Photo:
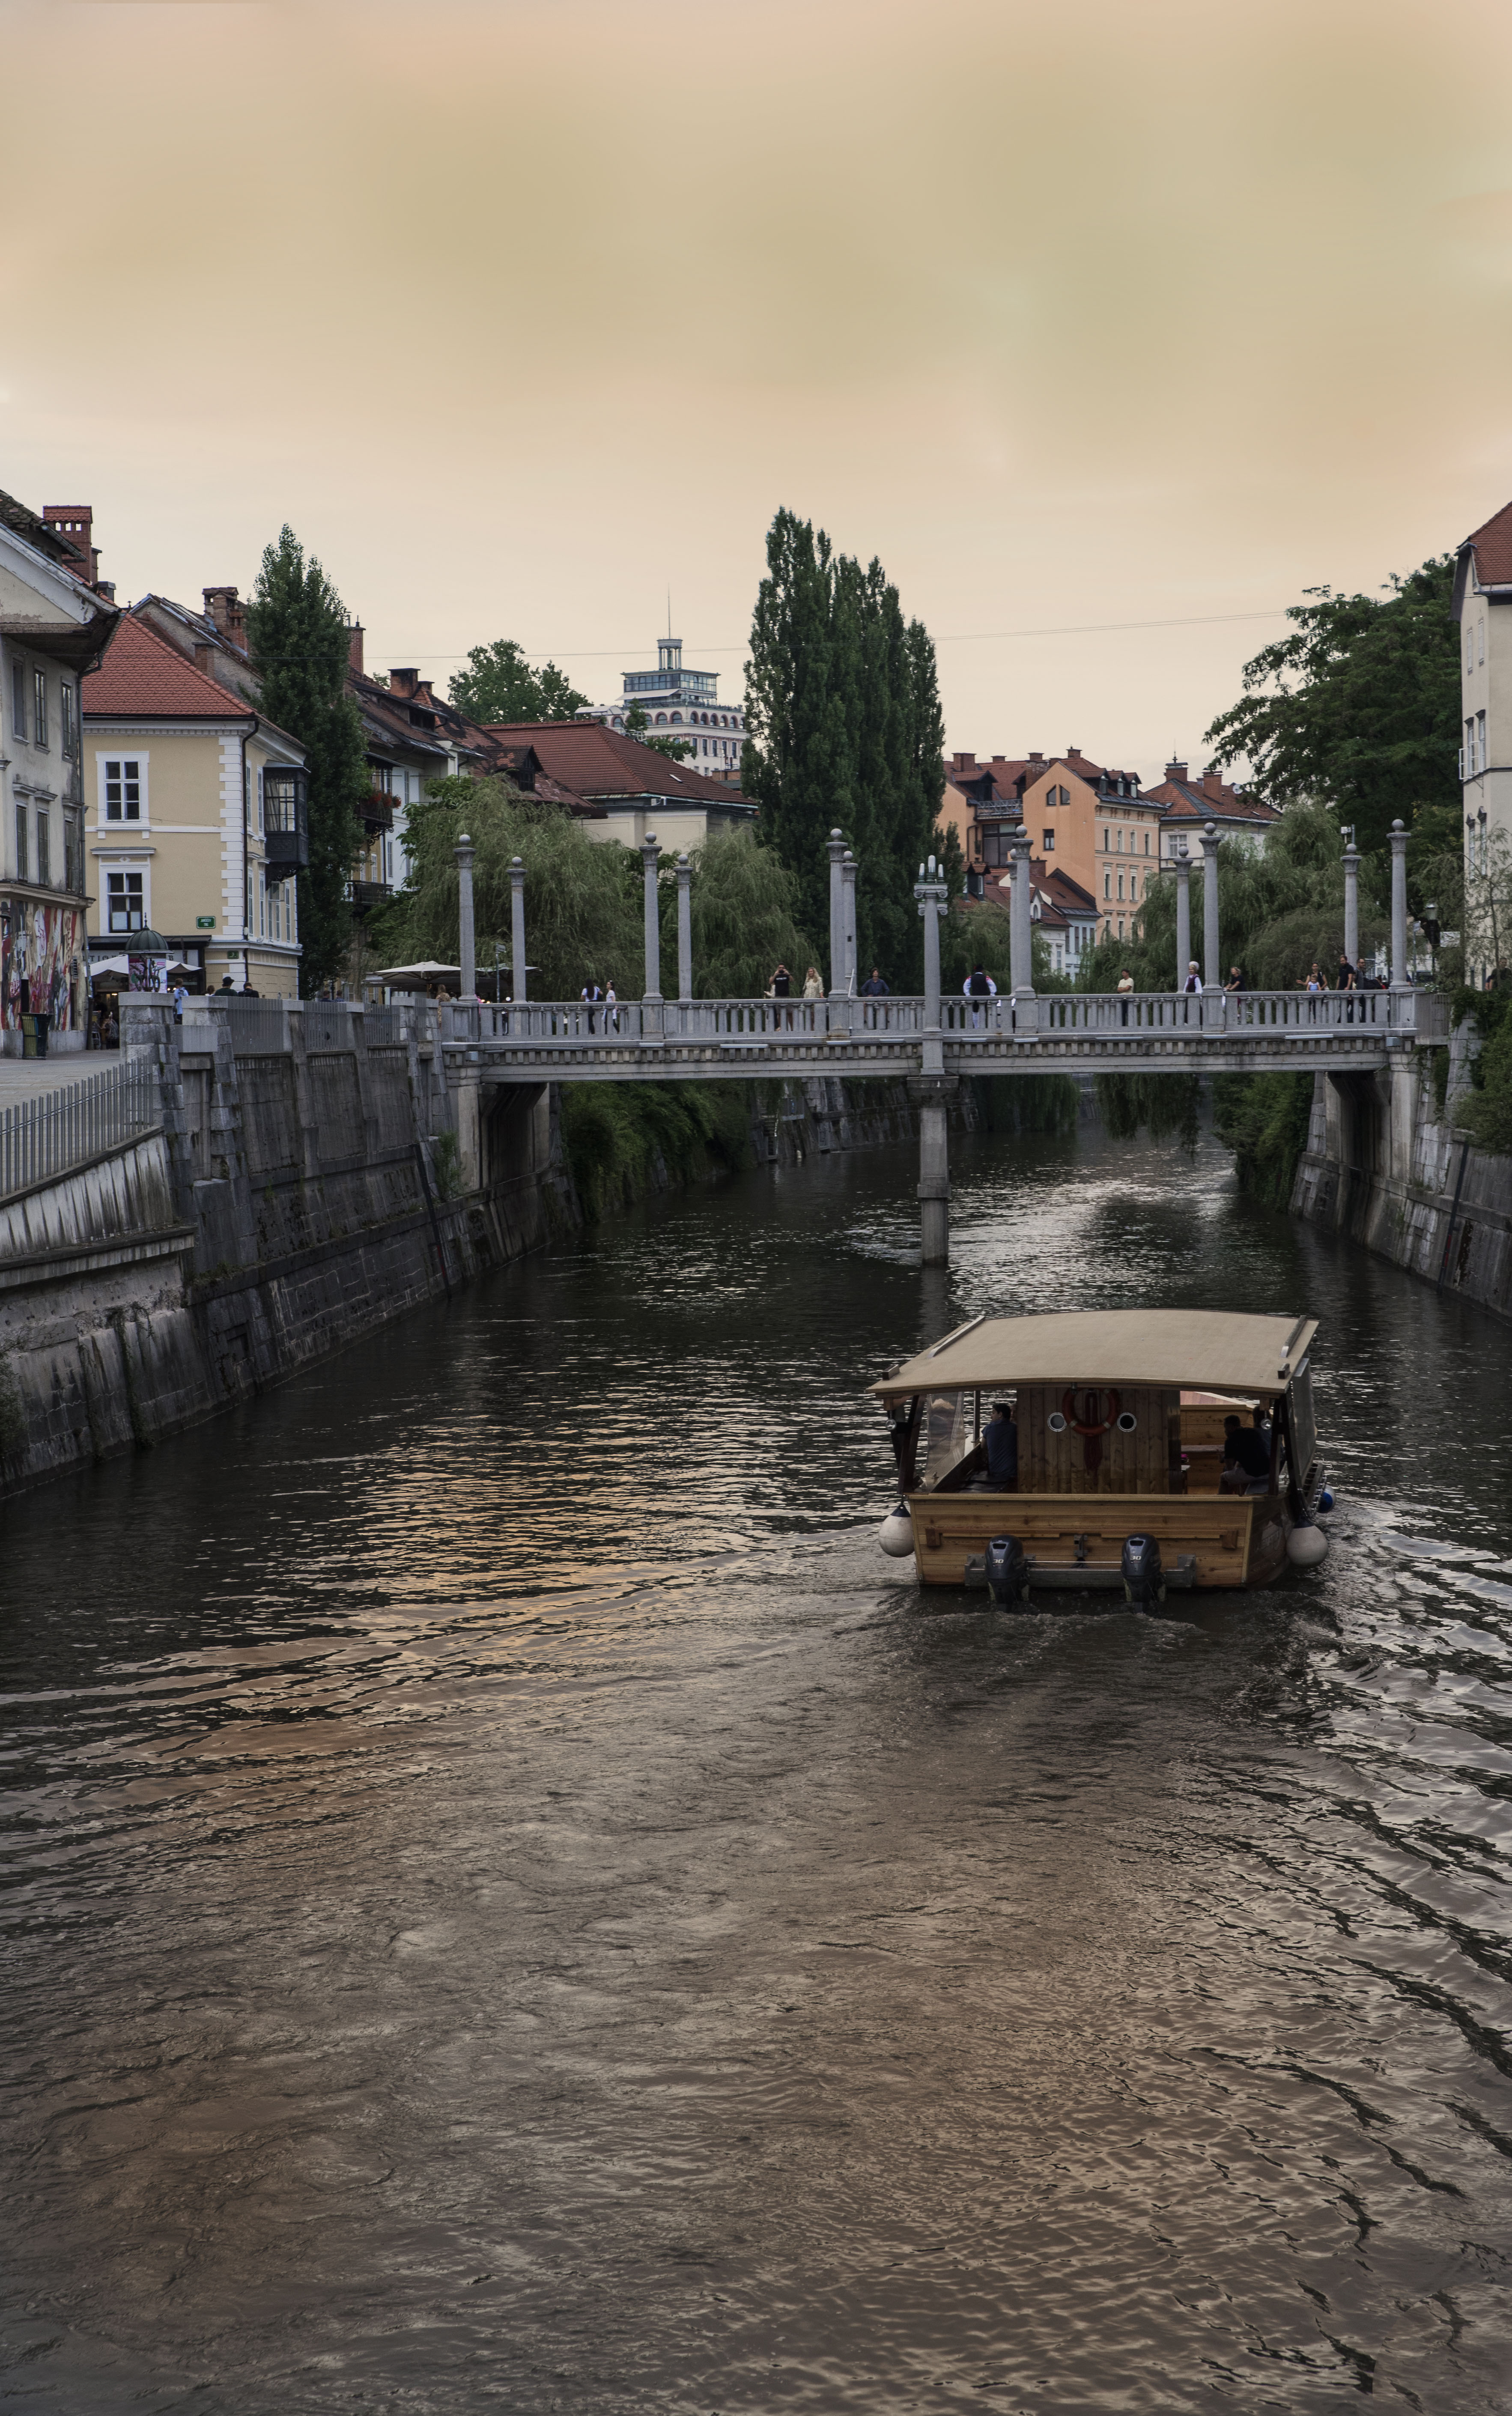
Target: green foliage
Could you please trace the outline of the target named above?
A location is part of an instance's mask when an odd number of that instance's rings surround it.
[[[1482,1148],[1494,1154],[1512,1154],[1512,986],[1504,986],[1492,991],[1463,989],[1457,994],[1452,1011],[1455,1026],[1473,1019],[1481,1035],[1481,1051],[1470,1062],[1471,1090],[1457,1098],[1454,1120]]]
[[[1067,1137],[1075,1132],[1080,1115],[1080,1090],[1075,1080],[1062,1074],[974,1078],[985,1126],[989,1131]]]
[[[382,926],[387,962],[436,959],[455,963],[460,942],[455,842],[464,829],[475,842],[474,890],[478,967],[491,967],[496,940],[507,959],[511,924],[510,863],[517,853],[526,866],[526,923],[532,995],[551,999],[575,998],[590,976],[627,997],[640,997],[643,987],[642,875],[639,855],[616,844],[594,843],[559,807],[522,796],[503,780],[457,778],[436,781],[408,820],[413,884],[388,909]]]
[[[651,724],[643,707],[633,704],[627,713],[625,723],[626,732],[649,748],[675,761],[688,760],[696,753],[693,742],[662,735],[647,735]]]
[[[462,1172],[459,1140],[454,1132],[446,1131],[436,1137],[433,1146],[434,1175],[437,1193],[441,1200],[449,1200],[459,1196],[462,1188]]]
[[[1389,583],[1385,596],[1336,596],[1328,587],[1308,590],[1310,600],[1289,610],[1293,631],[1264,649],[1244,667],[1241,702],[1218,716],[1205,734],[1221,764],[1247,759],[1260,791],[1279,805],[1318,800],[1355,830],[1357,844],[1368,851],[1383,848],[1394,818],[1410,827],[1426,811],[1425,851],[1443,852],[1446,810],[1452,808],[1456,832],[1461,809],[1457,770],[1460,699],[1458,629],[1448,616],[1454,559],[1444,555]]]
[[[365,746],[356,709],[345,687],[349,645],[347,615],[339,596],[316,558],[309,557],[289,526],[265,549],[247,616],[249,653],[259,685],[259,709],[305,747],[309,776],[310,866],[297,878],[301,992],[310,996],[342,970],[353,924],[346,885],[363,838],[356,808],[369,785]]]
[[[944,732],[932,642],[919,622],[904,623],[897,592],[875,559],[868,566],[835,551],[826,534],[782,509],[767,536],[767,565],[754,612],[746,693],[748,737],[743,759],[742,790],[761,808],[760,837],[799,878],[797,921],[811,932],[828,931],[828,833],[839,826],[857,859],[857,934],[860,961],[878,964],[895,990],[922,987],[922,935],[911,892],[920,859],[945,849],[933,827],[943,794]]]
[[[571,720],[591,700],[572,686],[564,672],[550,660],[538,671],[529,663],[517,641],[501,640],[470,650],[464,669],[451,676],[448,688],[450,702],[471,718],[482,724]]]
[[[1197,1075],[1154,1075],[1115,1073],[1095,1077],[1095,1089],[1099,1113],[1111,1138],[1132,1140],[1143,1125],[1155,1142],[1173,1138],[1189,1152],[1195,1151],[1199,1131],[1201,1083]]]
[[[1304,1071],[1285,1071],[1261,1075],[1218,1075],[1213,1084],[1214,1127],[1217,1138],[1234,1151],[1239,1185],[1271,1206],[1284,1210],[1290,1202],[1297,1165],[1308,1142],[1315,1077]]]
[[[794,922],[797,878],[770,850],[759,846],[748,829],[713,833],[691,855],[690,915],[695,994],[701,997],[745,997],[764,995],[777,963],[785,962],[799,987],[814,951]],[[663,989],[670,994],[677,945],[674,876],[663,870],[661,878]]]
[[[748,1103],[739,1083],[638,1084],[564,1084],[561,1094],[562,1132],[568,1166],[587,1216],[592,1220],[663,1182],[690,1182],[716,1170],[738,1170],[749,1163]]]
[[[1273,829],[1263,852],[1232,836],[1224,840],[1218,854],[1219,941],[1223,971],[1236,962],[1251,989],[1288,989],[1302,981],[1315,960],[1331,979],[1343,948],[1344,881],[1338,823],[1330,812],[1319,807],[1293,807]],[[1140,991],[1177,989],[1185,972],[1176,965],[1176,880],[1166,872],[1148,893],[1137,938],[1122,942],[1104,940],[1083,954],[1077,987],[1093,991],[1111,991],[1126,965]],[[1359,878],[1361,948],[1370,952],[1388,936],[1389,920],[1383,904],[1390,876],[1379,858],[1364,858]],[[1200,962],[1203,952],[1203,873],[1199,864],[1190,874],[1192,944]]]

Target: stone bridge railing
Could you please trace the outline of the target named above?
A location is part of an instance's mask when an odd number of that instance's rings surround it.
[[[1295,1042],[1298,1062],[1334,1039],[1443,1038],[1444,1002],[1416,990],[1350,992],[1206,992],[1201,995],[1076,993],[943,999],[939,1033],[946,1048],[969,1053],[974,1043],[1074,1039],[1106,1046],[1110,1063],[1157,1039],[1203,1058],[1214,1040]],[[724,1053],[779,1055],[820,1043],[853,1044],[919,1043],[927,1030],[927,1002],[919,996],[871,999],[557,1002],[443,1006],[442,1037],[446,1044],[587,1055],[636,1044]]]

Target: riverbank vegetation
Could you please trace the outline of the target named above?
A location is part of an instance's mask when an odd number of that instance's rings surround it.
[[[567,1165],[586,1216],[592,1221],[657,1189],[689,1185],[717,1172],[738,1172],[752,1163],[747,1086],[737,1082],[681,1084],[564,1084],[560,1093],[561,1126]]]

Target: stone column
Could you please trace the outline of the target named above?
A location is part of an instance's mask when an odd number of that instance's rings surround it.
[[[1408,834],[1402,822],[1399,819],[1393,822],[1390,837],[1391,862],[1391,989],[1394,993],[1411,989],[1407,967],[1406,855]]]
[[[1359,854],[1352,835],[1343,853],[1344,889],[1344,952],[1352,966],[1357,965],[1359,935],[1358,915],[1358,881]]]
[[[525,1004],[527,997],[527,974],[524,903],[525,874],[522,859],[516,855],[510,866],[512,997],[516,1004]]]
[[[843,985],[847,997],[854,998],[857,988],[857,936],[856,888],[857,866],[852,852],[846,851],[841,863],[842,889],[842,916],[844,945],[843,965]]]
[[[463,832],[453,849],[459,872],[459,894],[461,994],[462,1004],[471,1007],[476,995],[476,949],[473,879],[475,849],[469,835]]]
[[[1188,975],[1191,959],[1190,897],[1190,863],[1187,839],[1178,839],[1178,853],[1175,860],[1176,896],[1176,989],[1183,992]]]
[[[1204,985],[1207,989],[1223,990],[1220,945],[1217,873],[1217,851],[1221,838],[1215,823],[1209,820],[1203,828]]]
[[[1015,828],[1009,844],[1013,857],[1010,936],[1010,959],[1013,1000],[1030,1002],[1036,997],[1032,977],[1032,887],[1030,865],[1032,841],[1028,831],[1021,822]]]
[[[658,882],[659,852],[656,836],[648,832],[642,845],[643,882],[644,984],[642,1038],[659,1043],[661,1035],[661,996],[659,985],[659,902]]]
[[[676,868],[678,955],[678,997],[684,1004],[691,1002],[693,995],[690,890],[691,874],[688,857],[685,853],[678,856]]]
[[[827,845],[829,867],[829,995],[832,1002],[839,1002],[844,995],[845,936],[842,863],[846,853],[841,830],[833,828]]]
[[[939,920],[948,904],[948,889],[932,856],[922,867],[914,891],[925,927],[925,1029],[922,1036],[921,1074],[915,1093],[920,1105],[920,1175],[917,1195],[920,1203],[922,1261],[927,1267],[948,1263],[948,1158],[945,1095],[947,1088],[943,1064],[942,1011]]]
[[[948,1210],[949,1193],[946,1101],[942,1086],[931,1090],[921,1099],[919,1119],[920,1140],[920,1176],[917,1191],[920,1206],[922,1264],[928,1267],[948,1264]]]

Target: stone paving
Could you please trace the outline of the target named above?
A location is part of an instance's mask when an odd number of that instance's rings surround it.
[[[10,1107],[95,1075],[122,1062],[119,1051],[75,1050],[40,1059],[0,1057],[0,1108]]]

